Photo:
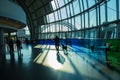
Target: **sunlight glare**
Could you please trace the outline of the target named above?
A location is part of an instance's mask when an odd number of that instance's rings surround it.
[[[37,56],[34,60],[35,63],[43,65],[47,67],[52,68],[56,70],[65,72],[75,74],[75,72],[72,66],[68,60],[66,59],[64,63],[62,64],[58,62],[57,58],[57,54],[55,50],[50,50],[48,54],[47,52],[48,52],[46,49],[45,51]],[[56,48],[52,46],[51,46],[52,49]],[[60,53],[61,54],[62,54],[61,50]],[[65,57],[64,58],[66,57],[63,55],[61,55]]]
[[[40,48],[42,46],[38,44],[39,45],[34,46],[34,48]]]
[[[56,60],[57,58],[56,54],[55,56],[56,52],[53,51],[51,54],[47,54],[50,56],[48,56],[48,60],[47,61],[49,66],[50,66],[56,70],[57,70],[63,67],[61,63],[60,63]]]

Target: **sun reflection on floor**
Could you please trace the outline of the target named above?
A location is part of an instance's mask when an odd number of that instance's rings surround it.
[[[52,53],[48,54],[47,62],[49,66],[50,66],[56,70],[62,68],[63,67],[61,63],[60,63],[55,59],[57,59],[56,52],[54,50]]]
[[[56,70],[62,71],[65,72],[74,74],[75,72],[72,66],[69,61],[63,53],[64,52],[60,51],[60,55],[61,53],[65,59],[66,58],[65,62],[66,63],[62,64],[57,61],[57,54],[56,50],[52,50],[54,49],[50,50],[48,50],[50,51],[46,50],[42,53],[40,54],[42,55],[37,55],[40,57],[36,57],[38,58],[34,60],[35,63],[44,65],[45,66],[52,68]],[[53,48],[53,47],[52,46],[52,48]],[[47,54],[47,52],[48,52],[48,53]]]
[[[34,46],[34,48],[40,48],[42,46],[38,44],[39,45]]]

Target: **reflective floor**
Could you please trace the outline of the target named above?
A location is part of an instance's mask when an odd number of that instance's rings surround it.
[[[19,58],[18,55],[17,50],[15,47],[14,53],[14,57],[12,60],[10,57],[9,52],[7,52],[6,57],[6,61],[0,63],[0,74],[1,72],[0,80],[38,80],[120,80],[120,72],[115,70],[114,68],[109,68],[108,65],[103,64],[98,61],[92,57],[82,51],[73,51],[70,47],[67,52],[60,48],[59,53],[56,50],[54,45],[27,45],[23,44],[22,54]],[[58,59],[58,54],[62,55],[62,58]],[[83,50],[86,48],[80,48]],[[5,49],[8,51],[8,48]],[[69,54],[66,54],[67,53]]]

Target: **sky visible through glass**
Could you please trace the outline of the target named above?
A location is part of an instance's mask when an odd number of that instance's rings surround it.
[[[70,13],[71,15],[74,15],[80,13],[80,7],[82,12],[83,8],[84,8],[84,10],[88,8],[86,7],[90,7],[94,5],[95,4],[95,0],[88,0],[88,6],[86,0],[83,2],[83,6],[82,7],[82,2],[81,1],[83,0],[79,1],[80,0],[74,0],[73,3],[73,7],[74,9],[72,9],[72,2],[69,7],[68,5],[68,8],[70,8],[70,11],[66,9],[65,7],[61,9],[62,19],[68,18],[67,17],[67,13]],[[111,0],[106,4],[108,4],[107,8],[108,12],[108,21],[111,21],[116,20],[116,0]],[[53,7],[53,10],[56,10],[57,8],[62,6],[65,5],[63,0],[53,0],[51,3]],[[96,26],[96,21],[95,23],[96,19],[96,10],[92,10],[94,11],[90,11],[90,26]],[[105,21],[105,5],[101,6],[101,23],[104,23]],[[75,17],[75,24],[74,24],[78,30],[79,28],[80,30],[80,24],[81,26],[80,20],[80,16],[76,16],[78,17]],[[55,21],[53,15],[54,13],[53,13],[49,14],[49,16],[50,22],[54,22]],[[89,14],[85,14],[86,16],[85,15],[86,19],[85,17],[86,21],[85,26],[88,27],[88,17],[87,19],[88,15]],[[58,17],[57,13],[55,13],[55,18],[56,17]],[[66,4],[68,2],[65,0]],[[80,2],[80,6],[79,7],[79,2]],[[73,14],[73,10],[74,10],[74,14]],[[67,12],[65,11],[67,10]],[[82,26],[84,26],[83,24]],[[56,6],[57,5],[59,6]],[[112,17],[109,17],[110,16]]]
[[[66,6],[62,8],[61,7],[59,12],[58,10],[55,9],[59,9],[58,8],[63,6],[68,3],[68,0],[53,0],[51,2],[53,9],[54,10],[56,10],[55,12],[51,13],[46,16],[47,18],[47,20],[49,23],[57,21],[61,19],[65,19],[71,16],[73,16],[77,14],[78,14],[83,11],[83,7],[85,11],[88,7],[94,6],[93,5],[95,4],[95,0],[88,0],[88,6],[87,4],[87,0],[83,0],[83,2],[82,4],[82,0],[77,0],[71,1],[74,3],[71,3]],[[108,14],[107,15],[108,17],[108,21],[111,21],[116,20],[117,17],[116,12],[117,12],[116,7],[116,0],[109,0],[107,3],[107,10]],[[84,22],[83,22],[81,23],[81,19],[80,20],[81,15],[75,16],[75,22],[74,24],[69,22],[71,24],[75,26],[78,30],[85,26],[87,28],[88,26],[88,17],[88,13],[85,13],[85,21],[85,25],[83,24]],[[89,14],[90,16],[90,23],[89,21],[90,25],[89,26],[92,27],[92,26],[96,26],[96,10],[94,9],[95,10],[91,10]],[[101,12],[100,11],[101,15],[101,24],[103,24],[104,23],[106,19],[104,18],[106,18],[105,13],[105,5],[102,5],[100,10]],[[64,29],[60,28],[56,29],[58,31],[60,29],[64,30],[64,31],[68,31],[65,29],[69,29],[67,28],[66,27],[68,26],[64,27],[62,28]],[[51,28],[54,29],[53,31],[52,29],[53,33],[55,30],[55,28],[54,26],[57,26],[55,25],[53,26],[52,24]],[[26,34],[29,34],[28,28],[25,28],[26,32]],[[83,18],[83,14],[82,16],[82,21],[83,21],[84,21]],[[120,16],[120,12],[118,12],[119,14]],[[45,31],[49,31],[47,30],[45,29]],[[119,8],[120,10],[120,5]],[[73,7],[74,9],[71,8]],[[58,27],[58,25],[57,23],[58,28],[60,25]],[[65,25],[61,25],[64,26],[65,26]],[[70,1],[72,0],[69,0]],[[74,22],[74,19],[73,20]]]

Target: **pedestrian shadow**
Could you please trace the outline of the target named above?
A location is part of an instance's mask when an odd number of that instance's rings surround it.
[[[62,53],[57,52],[57,60],[59,63],[64,64],[65,60],[65,58],[60,54]]]

